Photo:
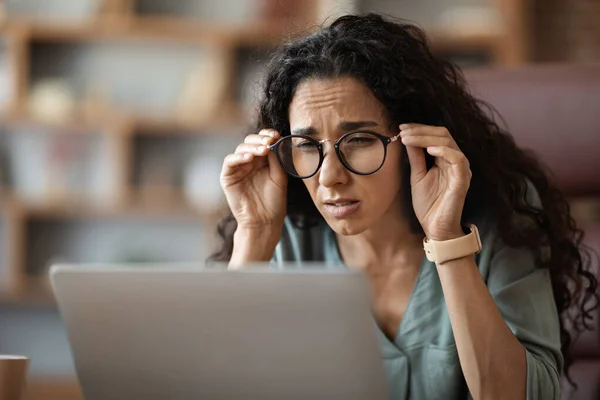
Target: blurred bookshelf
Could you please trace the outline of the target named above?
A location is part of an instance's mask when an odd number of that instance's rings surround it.
[[[464,68],[491,65],[515,66],[528,62],[530,58],[530,34],[527,24],[533,18],[529,2],[521,0],[429,0],[416,2],[412,0],[357,0],[351,2],[355,11],[362,12],[375,12],[394,17],[416,22],[427,32],[433,50]],[[334,10],[343,12],[346,7],[334,7],[340,1],[332,0]]]
[[[76,152],[101,155],[100,160],[88,168],[105,169],[103,199],[96,204],[98,193],[84,196],[79,189],[61,187],[58,192],[23,196],[18,185],[5,185],[4,191],[24,208],[24,222],[31,216],[92,218],[129,215],[186,215],[213,220],[211,211],[193,210],[175,181],[181,181],[183,166],[160,168],[155,160],[190,158],[173,148],[169,157],[154,156],[154,161],[138,162],[150,148],[159,153],[161,148],[202,146],[203,138],[227,138],[232,145],[241,139],[256,100],[255,83],[269,53],[276,45],[296,32],[310,32],[330,11],[359,12],[375,11],[422,21],[421,25],[429,31],[434,50],[465,65],[523,63],[523,55],[510,54],[516,46],[510,24],[524,18],[518,16],[521,1],[486,2],[468,9],[460,1],[453,7],[446,2],[428,1],[419,9],[408,1],[361,0],[340,2],[324,0],[302,2],[261,0],[227,1],[220,7],[212,7],[206,1],[109,0],[50,2],[26,0],[6,3],[1,31],[3,65],[8,87],[0,121],[2,150],[13,153],[15,148],[36,149],[40,158],[53,158],[55,164],[66,164],[65,158],[78,158]],[[5,154],[0,160],[12,165],[0,165],[13,173],[19,167]],[[15,144],[14,136],[24,137],[35,135],[28,143]],[[23,274],[23,265],[11,265],[10,271]],[[38,163],[39,171],[59,169]],[[49,180],[47,187],[69,185]],[[476,17],[488,22],[486,28],[476,23]],[[157,178],[146,185],[140,177]],[[46,153],[39,141],[52,148]],[[87,170],[89,179],[99,174]],[[9,230],[3,237],[11,242]],[[68,174],[61,169],[53,175]],[[25,248],[14,250],[26,254]]]
[[[156,221],[159,226],[166,220],[215,226],[219,199],[206,193],[186,194],[182,187],[186,167],[192,166],[199,157],[211,158],[212,166],[196,162],[194,184],[205,185],[203,168],[218,174],[215,151],[222,156],[243,137],[248,114],[235,96],[236,55],[240,47],[272,47],[301,23],[306,25],[303,12],[293,5],[295,21],[277,12],[288,10],[268,10],[272,15],[226,21],[190,14],[194,2],[125,1],[90,2],[85,8],[77,2],[70,4],[79,10],[66,18],[51,12],[28,14],[26,9],[43,7],[43,2],[24,1],[17,5],[7,1],[2,26],[2,55],[10,88],[0,118],[1,168],[6,181],[2,183],[2,290],[0,301],[8,299],[10,304],[31,304],[31,298],[52,300],[39,283],[45,276],[30,272],[30,258],[37,258],[28,246],[37,226],[31,221],[111,221],[131,225],[131,219]],[[17,176],[23,168],[38,176],[53,169],[39,190],[23,190],[21,181],[32,178]],[[101,181],[87,186],[104,186],[101,195],[73,185],[65,175],[80,173],[79,182],[98,178],[97,170],[103,170]],[[38,162],[25,167],[16,159],[44,159],[54,166]],[[203,197],[214,197],[210,205],[191,204],[190,195],[198,204]],[[82,168],[88,158],[100,158],[94,164]],[[207,190],[219,190],[213,179]],[[193,257],[200,262],[206,255],[206,251]],[[132,94],[123,89],[133,85]],[[261,8],[268,8],[270,2],[265,1]]]
[[[214,228],[224,209],[218,178],[222,159],[244,138],[256,105],[258,82],[271,51],[284,40],[312,32],[329,16],[344,13],[375,11],[416,21],[428,31],[434,51],[465,66],[494,65],[517,65],[528,61],[524,1],[518,0],[469,2],[440,0],[414,1],[360,0],[222,0],[217,3],[206,0],[4,0],[0,17],[0,317],[3,309],[56,309],[47,278],[47,268],[53,261],[102,263],[203,261],[215,244]],[[46,372],[34,365],[34,375],[44,376]],[[73,394],[66,383],[62,382],[56,386]],[[43,387],[53,387],[54,379],[43,381]]]

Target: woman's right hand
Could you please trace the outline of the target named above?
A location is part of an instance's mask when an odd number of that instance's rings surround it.
[[[258,232],[281,231],[286,213],[287,189],[287,174],[280,165],[275,154],[266,147],[275,143],[280,137],[279,133],[272,129],[263,129],[257,134],[248,135],[242,144],[238,145],[234,154],[230,154],[225,157],[220,177],[220,181],[228,204],[238,224],[238,230],[250,232]]]

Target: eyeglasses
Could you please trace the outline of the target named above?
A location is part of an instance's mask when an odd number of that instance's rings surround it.
[[[333,145],[338,158],[346,169],[358,175],[369,175],[378,171],[384,163],[387,152],[387,146],[392,142],[397,141],[400,135],[389,137],[374,132],[364,131],[354,131],[345,134],[336,141]],[[290,135],[282,138],[268,148],[275,153],[281,165],[288,174],[296,178],[305,179],[312,177],[318,172],[324,160],[323,143],[331,141],[327,139],[318,141],[308,136],[300,135]]]

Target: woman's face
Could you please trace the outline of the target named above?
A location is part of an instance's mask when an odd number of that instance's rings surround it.
[[[354,78],[345,77],[328,79],[312,79],[301,82],[298,86],[289,108],[290,127],[292,134],[309,134],[317,140],[328,139],[324,146],[324,161],[319,171],[313,177],[303,180],[316,206],[331,228],[338,234],[353,235],[361,233],[383,221],[400,215],[399,193],[401,185],[400,165],[401,153],[401,141],[392,142],[388,145],[386,159],[381,169],[370,175],[360,175],[352,173],[343,166],[336,154],[332,144],[345,133],[357,130],[371,131],[390,137],[396,135],[398,131],[390,131],[384,107],[375,97],[369,88]]]

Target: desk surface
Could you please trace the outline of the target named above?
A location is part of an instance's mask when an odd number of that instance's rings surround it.
[[[23,400],[82,400],[83,398],[78,382],[75,378],[67,378],[63,377],[57,378],[47,377],[49,378],[30,378],[27,383],[26,394]]]

